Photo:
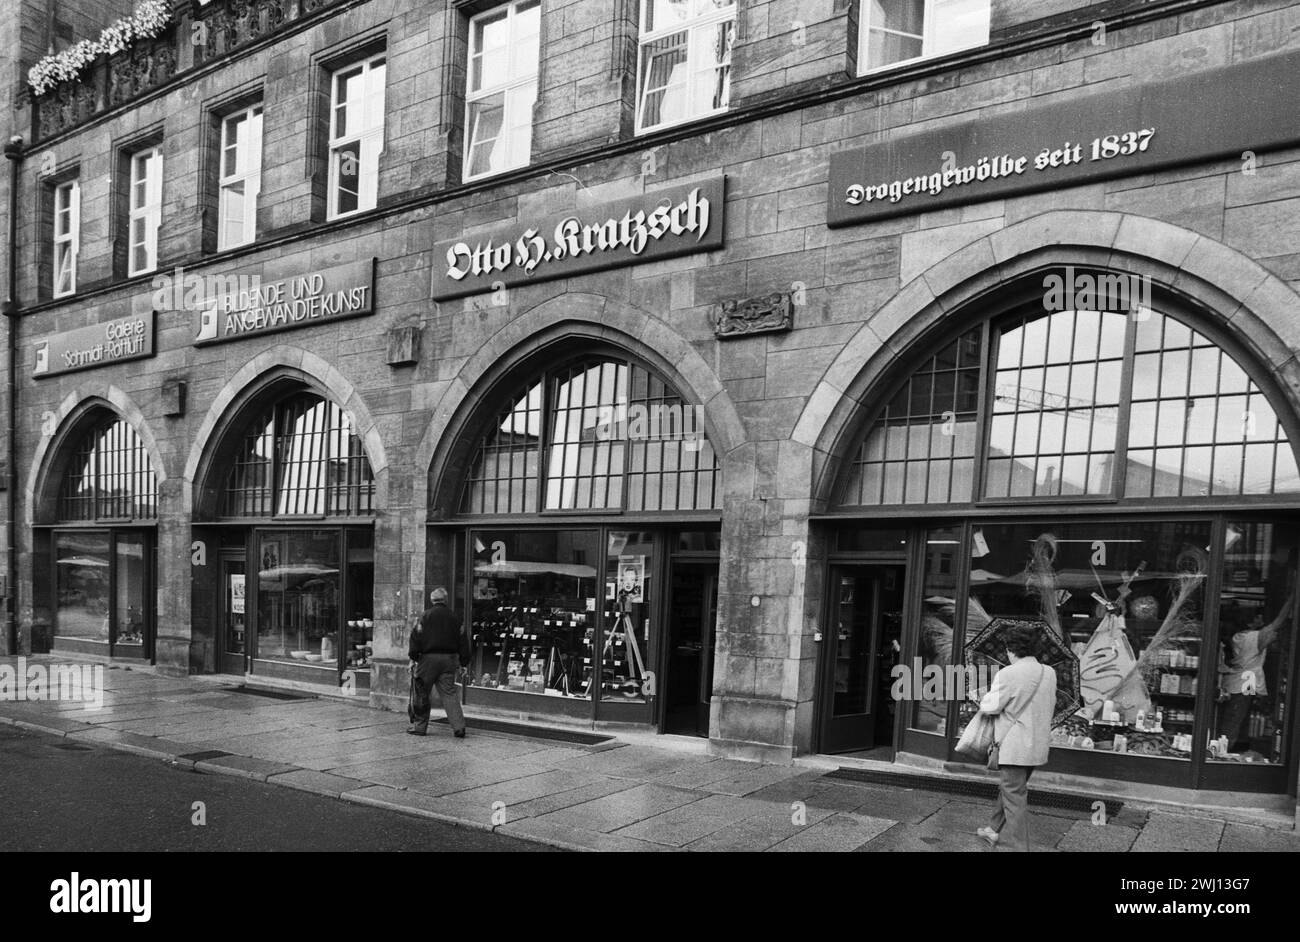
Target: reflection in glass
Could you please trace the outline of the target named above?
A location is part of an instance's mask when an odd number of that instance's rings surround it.
[[[55,647],[61,638],[102,645],[102,653],[107,655],[110,641],[110,535],[106,533],[58,533],[55,540],[57,595],[56,602]]]
[[[959,652],[954,651],[956,568],[962,556],[959,544],[960,529],[942,528],[929,531],[926,542],[924,587],[918,649],[923,676],[926,668],[937,667],[941,673],[951,664],[960,663]],[[941,685],[928,687],[923,683],[913,711],[911,726],[915,729],[942,734],[946,732],[948,701]]]
[[[1285,743],[1289,730],[1285,711],[1286,695],[1292,680],[1290,666],[1295,640],[1295,608],[1297,544],[1294,527],[1265,522],[1238,521],[1228,523],[1223,584],[1219,613],[1220,648],[1214,716],[1208,749],[1211,762],[1281,764],[1285,759]]]
[[[337,660],[325,656],[334,652],[339,621],[340,587],[339,531],[335,529],[263,532],[259,537],[256,548],[258,565],[258,657],[262,659],[296,661],[334,668]]]

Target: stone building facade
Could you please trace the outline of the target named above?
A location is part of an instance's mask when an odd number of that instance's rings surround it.
[[[1284,122],[1265,129],[1211,96],[1193,127],[1161,123],[1245,68],[1291,89],[1300,4],[1278,0],[1005,1],[921,4],[928,22],[877,23],[859,0],[658,4],[731,57],[694,85],[661,74],[683,118],[649,106],[641,3],[541,0],[533,92],[504,122],[532,130],[522,159],[477,171],[472,75],[509,66],[476,54],[480,18],[509,9],[509,30],[528,32],[529,3],[278,0],[249,4],[171,3],[167,29],[112,57],[40,97],[20,88],[16,295],[17,649],[95,652],[103,639],[62,634],[78,617],[161,670],[317,679],[393,709],[405,700],[407,630],[432,585],[449,584],[490,654],[465,696],[483,710],[703,734],[717,753],[781,760],[809,752],[875,748],[947,760],[964,709],[946,695],[928,726],[885,696],[894,664],[950,664],[985,623],[952,602],[960,593],[996,615],[983,583],[1034,573],[1039,557],[1014,551],[993,571],[964,554],[1000,526],[1015,544],[1115,541],[1135,526],[1155,527],[1141,554],[1092,565],[1105,603],[1123,586],[1152,600],[1153,635],[1130,638],[1131,660],[1175,614],[1199,643],[1177,651],[1201,693],[1186,693],[1187,731],[1217,733],[1228,592],[1270,624],[1282,609],[1286,578],[1213,554],[1189,564],[1178,547],[1300,511],[1285,459],[1300,410],[1299,136]],[[1192,481],[1192,464],[1151,467],[1144,502],[1122,492],[1099,437],[1045,471],[1012,458],[1001,502],[878,490],[892,456],[870,430],[969,425],[973,444],[943,474],[993,481],[992,404],[883,414],[909,376],[950,374],[998,396],[993,340],[1011,336],[1002,321],[1065,269],[1138,277],[1167,336],[1144,349],[1139,318],[1123,318],[1113,375],[1123,392],[1092,425],[1151,426],[1166,395],[1135,419],[1144,356],[1171,347],[1179,323],[1197,331],[1185,349],[1221,349],[1276,416],[1270,439],[1208,440],[1205,448],[1269,445],[1269,484],[1163,485],[1160,473]],[[1295,793],[1294,619],[1269,658],[1268,724],[1242,735],[1260,759],[1227,764],[1117,711],[1131,741],[1159,741],[1160,753],[1081,757],[1062,741],[1062,769],[1181,785]],[[613,439],[625,464],[623,500],[591,496],[600,424],[585,416],[567,440],[552,421],[586,375],[592,407],[651,402],[701,417],[669,434],[654,474],[674,475],[675,499],[632,498],[630,423],[616,418]],[[1119,153],[1104,169],[960,177],[982,155],[1071,149],[1035,133],[1055,114],[1088,142],[1107,103],[1143,99],[1150,89],[1151,159]],[[261,146],[253,241],[224,249],[223,133],[231,117],[257,109]],[[453,252],[507,243],[569,216],[595,226],[581,251],[493,272]],[[147,457],[155,488],[144,503],[104,510],[84,475],[115,473],[126,452]],[[716,193],[707,224],[686,211],[642,253],[618,236],[618,223],[695,193]],[[80,199],[75,291],[55,298],[57,189],[75,180]],[[338,76],[361,66],[361,144],[337,144]],[[88,330],[120,321],[149,341],[82,359]],[[1054,402],[1023,380],[1011,414],[1083,408],[1074,390]],[[320,436],[326,479],[292,486],[282,473]],[[1053,590],[1088,598],[1087,567],[1056,550]],[[134,223],[156,205],[156,251],[137,260]],[[335,167],[357,159],[374,192],[340,190]],[[321,306],[303,322],[271,311],[277,293]],[[1247,536],[1263,559],[1287,556],[1280,528]],[[1207,593],[1170,614],[1181,572]],[[160,192],[137,207],[132,187],[161,165]],[[1080,608],[1082,659],[1094,653],[1097,618]],[[250,319],[204,326],[213,301]],[[912,182],[956,169],[944,196]],[[1063,483],[1069,458],[1104,477]],[[322,505],[294,504],[293,489],[324,488]],[[608,368],[617,389],[648,383],[642,396],[598,390]],[[1060,360],[1066,366],[1107,358],[1104,345]],[[34,373],[38,346],[64,365]],[[471,506],[477,485],[509,497]],[[885,185],[897,177],[915,188],[893,201]],[[998,152],[983,151],[982,127],[997,128]],[[19,4],[38,29],[44,4]],[[542,494],[511,494],[535,474]],[[942,622],[942,658],[925,627]],[[256,659],[251,635],[280,656]]]

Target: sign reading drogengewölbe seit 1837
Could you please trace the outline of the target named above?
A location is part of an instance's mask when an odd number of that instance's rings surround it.
[[[273,280],[256,279],[254,283],[218,297],[213,304],[200,312],[196,345],[228,341],[370,314],[374,309],[374,281],[375,257],[311,272],[307,272]]]
[[[35,343],[33,377],[40,378],[154,356],[154,313],[150,311],[96,324],[53,335]]]
[[[1145,85],[1079,97],[1027,110],[903,136],[831,154],[827,222],[833,227],[1083,183],[1224,157],[1240,157],[1285,146],[1300,139],[1300,54],[1288,53]]]
[[[725,176],[719,175],[707,180],[650,192],[638,198],[615,201],[533,222],[525,221],[498,227],[480,235],[438,241],[433,250],[434,268],[431,297],[438,301],[628,264],[717,249],[723,246]]]

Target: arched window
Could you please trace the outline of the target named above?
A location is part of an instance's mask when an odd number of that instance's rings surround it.
[[[375,484],[371,467],[347,413],[334,403],[310,393],[300,393],[266,408],[248,425],[231,466],[220,503],[223,517],[363,516],[372,515]]]
[[[154,519],[157,515],[157,480],[148,454],[136,431],[122,418],[109,416],[93,426],[76,445],[61,482],[57,511],[58,521],[66,523]]]
[[[836,504],[846,507],[1079,499],[1143,500],[1248,497],[1300,492],[1300,473],[1287,434],[1262,388],[1231,355],[1204,334],[1168,314],[1144,308],[1133,314],[1075,310],[1028,314],[971,329],[942,347],[901,384],[875,417],[841,479]]]
[[[704,430],[702,407],[685,402],[663,379],[634,362],[606,357],[591,357],[541,374],[515,391],[479,443],[463,493],[461,511],[468,514],[516,514],[536,512],[584,510],[667,511],[716,509],[720,504],[718,460]]]

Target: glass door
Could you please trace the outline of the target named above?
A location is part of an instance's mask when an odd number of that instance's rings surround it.
[[[113,656],[146,659],[152,655],[147,616],[150,583],[148,541],[144,533],[117,532],[114,536],[114,629],[111,647]]]
[[[248,619],[247,596],[247,565],[241,550],[238,556],[223,557],[221,564],[222,594],[220,627],[221,637],[221,672],[243,674],[247,671],[247,657],[250,653],[247,633]]]
[[[716,641],[718,564],[673,561],[671,584],[671,608],[669,612],[665,685],[664,732],[707,737],[713,678],[713,657]]]
[[[897,706],[890,695],[892,667],[897,663],[902,623],[904,568],[900,566],[834,566],[831,572],[830,610],[821,642],[821,725],[820,750],[829,754],[872,750],[878,745],[892,746],[893,721]]]

